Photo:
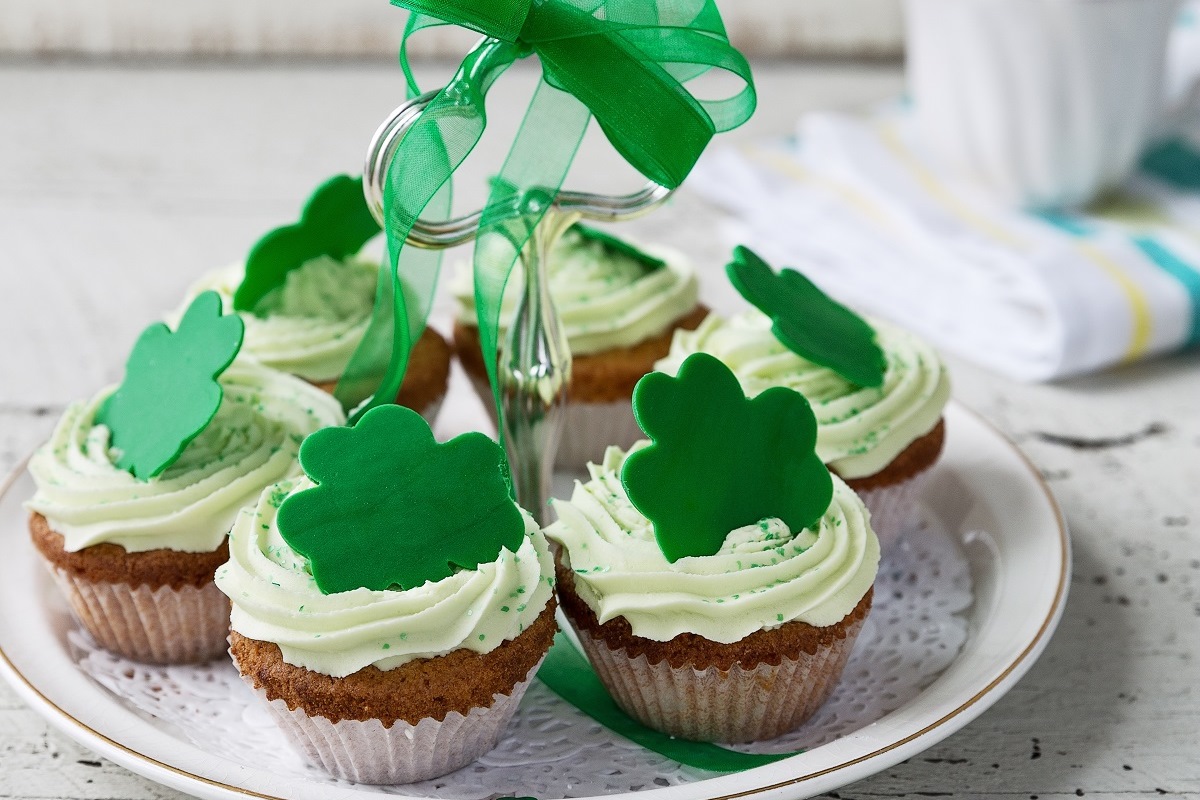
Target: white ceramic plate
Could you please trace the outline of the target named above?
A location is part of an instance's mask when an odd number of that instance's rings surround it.
[[[1026,672],[1044,648],[1059,619],[1065,601],[1070,559],[1069,541],[1061,514],[1037,471],[1009,441],[975,415],[953,403],[947,410],[947,445],[924,503],[947,529],[960,537],[971,567],[975,601],[969,612],[969,636],[958,658],[914,700],[872,724],[821,747],[765,767],[681,785],[609,797],[627,800],[724,800],[731,798],[802,798],[829,791],[889,767],[924,750],[967,724],[1000,698]],[[46,586],[26,530],[26,514],[20,504],[33,493],[32,481],[22,469],[0,488],[0,536],[6,555],[0,562],[0,672],[18,694],[62,732],[120,765],[160,783],[203,798],[286,798],[290,800],[360,800],[368,795],[352,786],[336,786],[247,766],[209,754],[178,735],[154,725],[78,670],[67,647],[67,633],[74,625],[61,604],[39,601]]]

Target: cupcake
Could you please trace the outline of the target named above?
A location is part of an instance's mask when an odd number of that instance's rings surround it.
[[[95,419],[114,390],[106,388],[88,401],[73,403],[58,422],[49,441],[36,452],[28,467],[38,490],[29,502],[31,538],[80,622],[100,645],[130,659],[155,663],[199,662],[219,656],[227,646],[229,604],[213,583],[214,572],[228,557],[226,536],[241,507],[254,502],[265,487],[299,472],[297,454],[302,438],[321,427],[344,424],[343,412],[332,398],[303,381],[244,359],[235,362],[218,378],[224,394],[214,417],[161,474],[144,481],[117,465],[121,452],[111,444],[111,430]]]
[[[739,405],[717,406],[700,415],[687,407],[639,408],[638,415],[656,440],[639,442],[628,452],[610,447],[601,463],[589,465],[591,481],[576,483],[571,500],[552,502],[559,519],[545,533],[559,548],[557,564],[559,602],[597,673],[620,708],[644,724],[675,737],[700,741],[743,742],[769,739],[795,729],[817,710],[834,688],[870,608],[880,549],[863,503],[841,480],[831,476],[814,454],[815,424],[808,414],[807,433],[797,436],[793,427],[807,405],[797,393],[777,388],[762,396],[762,405],[776,407],[765,421],[749,425]],[[699,354],[682,367],[681,378],[700,375],[699,360],[708,359],[730,384],[699,389],[703,395],[732,392],[751,405],[760,402],[742,397],[733,376],[715,360]],[[664,447],[663,419],[680,444],[675,453],[650,453]],[[799,518],[791,510],[797,495],[803,504]],[[660,471],[646,480],[649,465]]]
[[[244,351],[270,367],[297,376],[332,394],[366,331],[374,308],[379,263],[359,256],[338,259],[319,255],[287,273],[282,286],[268,294],[255,307],[254,312],[239,312],[246,324]],[[417,411],[433,423],[448,388],[451,348],[441,335],[427,327],[414,346],[397,402]],[[219,292],[226,310],[233,310],[233,296],[244,279],[244,266],[236,265],[209,272],[188,290],[184,305],[204,290]]]
[[[565,422],[557,453],[558,466],[579,470],[590,460],[599,459],[607,445],[628,446],[641,437],[629,407],[634,385],[667,353],[674,330],[695,328],[708,312],[698,301],[698,285],[692,265],[680,254],[660,247],[642,251],[584,226],[575,225],[553,246],[548,270],[550,291],[573,357]],[[453,289],[462,310],[454,327],[455,350],[494,422],[494,403],[481,350],[470,270],[466,269],[457,274]],[[501,315],[501,339],[519,304],[524,283],[519,266],[507,285]]]
[[[479,433],[436,445],[427,424],[409,409],[385,405],[368,412],[354,429],[329,430],[310,438],[300,457],[312,476],[279,483],[239,516],[230,537],[230,560],[217,571],[216,584],[232,601],[231,655],[243,678],[267,706],[293,746],[310,762],[343,779],[372,784],[410,783],[442,775],[465,766],[496,745],[556,634],[553,568],[548,544],[535,522],[509,499],[502,477],[500,447]],[[496,528],[513,526],[514,537],[504,545],[492,540]],[[324,469],[316,453],[323,437],[333,442]],[[457,460],[445,454],[465,442],[470,453]],[[394,437],[396,430],[416,428],[421,435]],[[455,469],[463,461],[473,462],[474,472]],[[462,557],[467,550],[482,555],[477,561]],[[488,510],[482,519],[471,508]]]
[[[798,354],[781,339],[779,319],[755,309],[727,318],[712,313],[693,331],[677,331],[667,356],[655,364],[655,370],[674,375],[687,357],[700,351],[715,356],[733,371],[746,394],[753,397],[771,387],[787,387],[807,397],[818,424],[817,455],[862,498],[871,514],[871,524],[886,550],[896,544],[912,514],[930,470],[942,451],[944,440],[943,411],[950,397],[949,373],[933,347],[916,335],[880,320],[863,321],[827,297],[791,269],[775,277],[761,260],[757,261],[768,287],[757,294],[743,283],[739,288],[751,301],[771,309],[759,296],[768,292],[791,301],[798,310],[795,327],[820,328],[823,322],[854,322],[845,334],[838,328],[831,343],[806,349],[811,359]],[[862,344],[872,349],[880,361],[874,386],[843,365],[832,351],[861,330],[871,338]],[[730,273],[757,258],[740,247]],[[796,298],[789,298],[788,290],[802,283],[804,291]]]

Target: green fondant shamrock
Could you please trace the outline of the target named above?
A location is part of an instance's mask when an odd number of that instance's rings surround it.
[[[234,294],[234,308],[240,311],[254,311],[258,303],[273,289],[282,286],[288,273],[314,258],[327,256],[340,260],[356,253],[382,229],[367,206],[360,179],[340,174],[323,183],[308,200],[297,223],[274,229],[256,243],[246,259],[244,280]]]
[[[770,388],[752,399],[746,397],[731,370],[713,356],[698,352],[684,361],[677,377],[652,372],[639,381],[633,394],[634,413],[643,431],[653,440],[652,445],[629,455],[620,475],[630,501],[653,525],[657,542],[668,562],[684,557],[715,555],[730,531],[769,518],[779,518],[794,531],[813,525],[828,509],[833,491],[829,472],[815,452],[817,423],[805,397],[784,387]]]
[[[727,265],[727,274],[737,291],[747,300],[772,319],[774,336],[788,349],[809,361],[828,368],[860,387],[877,387],[882,385],[886,363],[883,353],[876,341],[874,328],[851,310],[831,299],[799,272],[785,268],[777,275],[767,263],[746,247],[740,246],[734,250],[734,260]]]
[[[372,590],[409,589],[451,576],[456,568],[469,569],[497,559],[502,547],[514,553],[522,544],[525,528],[523,516],[510,497],[502,472],[503,452],[499,445],[481,433],[467,433],[443,444],[436,442],[429,426],[418,413],[402,406],[384,405],[367,412],[354,428],[328,428],[309,435],[300,448],[300,465],[318,486],[289,496],[278,511],[277,524],[286,543],[308,559],[318,588],[326,595],[364,587]]]
[[[628,242],[594,228],[577,223],[571,228],[584,240],[598,243],[611,254],[623,255],[640,264],[650,271],[660,269],[666,266],[666,262],[641,250]]]
[[[176,460],[190,442],[210,423],[220,407],[224,391],[216,379],[232,363],[242,344],[244,323],[237,315],[223,316],[220,295],[210,291],[199,294],[186,310],[174,334],[163,322],[154,324],[143,330],[128,359],[123,382],[98,410],[95,421],[110,428],[112,446],[121,452],[115,464],[143,481],[160,474]]]

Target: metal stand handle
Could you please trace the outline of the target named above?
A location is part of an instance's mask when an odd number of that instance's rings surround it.
[[[651,181],[638,191],[621,197],[560,190],[521,255],[525,278],[523,297],[499,353],[497,375],[508,450],[519,503],[544,525],[556,452],[562,428],[572,363],[567,341],[550,295],[548,267],[551,249],[566,230],[580,218],[608,222],[623,221],[645,214],[665,201],[674,191]],[[400,143],[438,92],[428,92],[399,106],[377,130],[370,143],[364,169],[364,193],[369,207],[380,224],[386,227],[383,211],[383,188],[387,170]],[[427,249],[448,249],[474,240],[483,214],[482,209],[441,223],[418,220],[407,237],[408,244]]]
[[[564,422],[572,369],[572,357],[550,293],[548,270],[550,254],[556,242],[579,218],[579,214],[565,214],[551,209],[545,216],[521,254],[525,283],[522,298],[499,353],[498,379],[507,446],[519,503],[542,524],[546,523],[556,453]]]

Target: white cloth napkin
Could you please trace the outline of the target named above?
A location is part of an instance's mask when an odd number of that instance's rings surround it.
[[[1086,372],[1200,343],[1200,155],[1185,142],[1174,141],[1158,152],[1157,178],[1143,171],[1116,197],[1084,215],[1039,216],[1001,205],[977,188],[941,173],[920,151],[901,108],[864,118],[824,113],[803,117],[794,139],[714,152],[699,163],[687,185],[733,213],[725,232],[731,244],[745,243],[776,266],[792,266],[847,303],[914,329],[940,346],[1019,380],[1045,380]]]

